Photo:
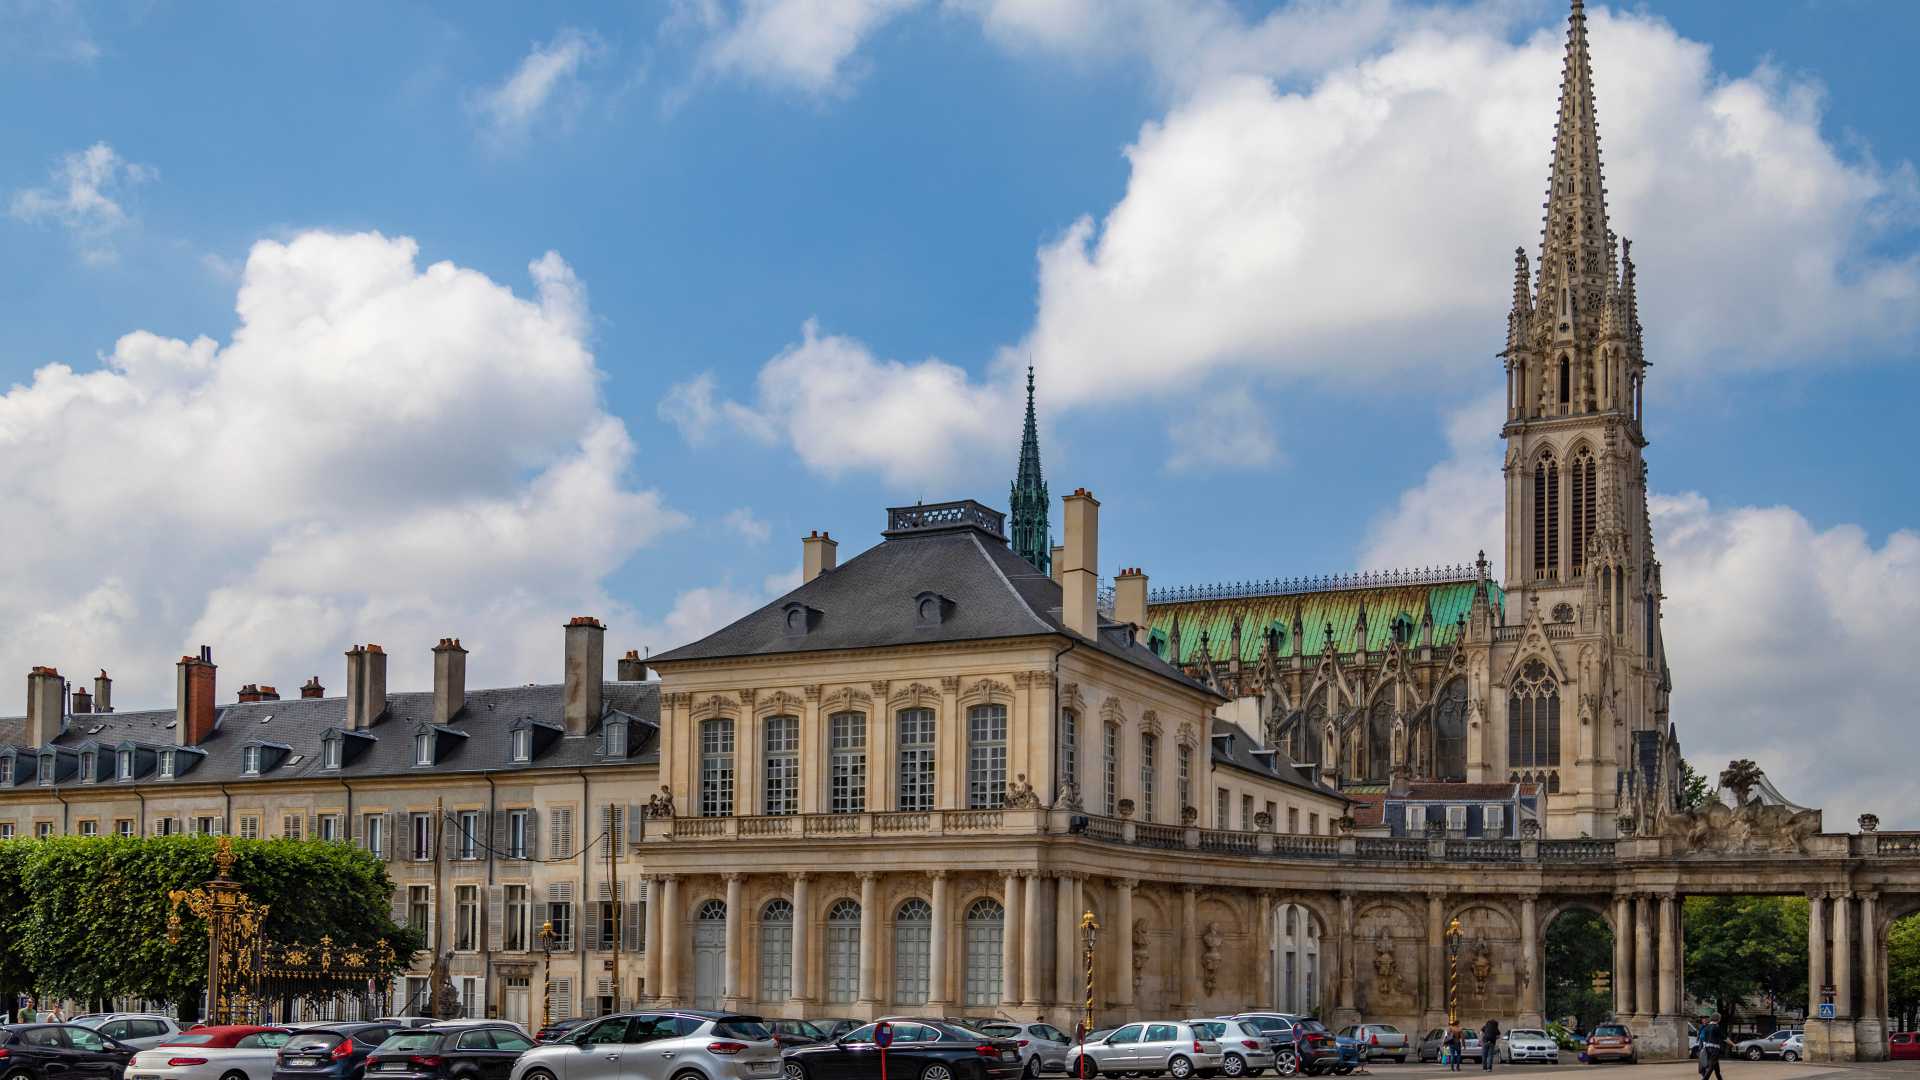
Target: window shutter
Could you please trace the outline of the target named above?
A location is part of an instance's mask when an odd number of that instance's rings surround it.
[[[494,815],[488,811],[479,811],[475,819],[473,843],[474,855],[476,860],[483,860],[487,858],[485,847],[489,842],[490,831],[492,827],[492,819]]]
[[[228,835],[227,820],[224,816],[216,816],[214,819],[214,826],[213,831],[214,835]]]
[[[407,915],[408,887],[403,884],[394,886],[391,896],[391,909],[394,922],[398,925],[405,926],[407,922]]]
[[[530,808],[527,812],[526,843],[526,858],[530,861],[536,861],[540,858],[539,853],[539,811]]]
[[[499,885],[490,885],[485,889],[484,914],[486,934],[486,947],[493,951],[500,951],[504,946],[504,887]]]
[[[571,883],[555,883],[548,886],[548,905],[567,905],[570,925],[567,938],[556,940],[553,947],[555,952],[570,952],[574,950],[578,935],[578,924],[582,914],[573,903],[573,888]],[[552,918],[550,907],[548,917]]]
[[[570,807],[553,809],[549,812],[552,844],[551,858],[558,859],[570,858],[574,854],[573,841],[573,813]]]
[[[400,810],[390,810],[387,814],[387,832],[385,850],[389,861],[400,859],[412,859],[412,840],[410,815]]]
[[[316,840],[320,838],[317,815],[313,814],[307,814],[305,820],[305,838],[312,840]]]
[[[606,836],[609,850],[617,855],[624,844],[625,811],[622,807],[607,805],[600,808],[600,833]]]
[[[644,901],[629,901],[625,905],[623,933],[625,951],[634,952],[643,951],[645,947],[644,936]]]
[[[505,854],[508,850],[508,838],[507,833],[509,821],[509,814],[505,812],[491,814],[490,829],[492,853],[497,856]],[[483,831],[483,836],[488,834]]]
[[[599,908],[595,903],[591,914],[582,913],[582,933],[585,951],[596,952],[601,951]]]

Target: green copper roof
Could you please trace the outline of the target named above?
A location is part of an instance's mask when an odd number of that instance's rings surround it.
[[[1434,621],[1433,645],[1446,646],[1457,642],[1461,622],[1471,610],[1474,582],[1470,580],[1344,588],[1270,595],[1233,596],[1153,602],[1147,614],[1151,637],[1164,649],[1177,614],[1180,632],[1180,664],[1197,662],[1203,630],[1212,660],[1230,660],[1232,632],[1236,618],[1241,621],[1240,657],[1244,663],[1259,660],[1269,626],[1281,631],[1280,655],[1290,655],[1295,651],[1294,625],[1297,614],[1303,638],[1299,650],[1307,656],[1321,653],[1330,623],[1336,652],[1356,652],[1357,626],[1363,603],[1367,619],[1366,650],[1384,650],[1392,637],[1395,618],[1405,619],[1410,627],[1409,644],[1419,645],[1420,620],[1430,602]],[[1504,602],[1504,593],[1496,583],[1488,583],[1496,624]]]

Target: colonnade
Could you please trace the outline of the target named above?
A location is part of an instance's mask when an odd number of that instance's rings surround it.
[[[1684,980],[1684,922],[1680,897],[1673,892],[1622,894],[1614,896],[1612,921],[1614,933],[1613,982],[1614,1015],[1635,1031],[1654,1035],[1659,1052],[1671,1051],[1676,1040],[1685,1053]]]
[[[1809,893],[1808,986],[1810,1000],[1807,1039],[1810,1053],[1828,1060],[1880,1059],[1886,1055],[1887,975],[1879,935],[1879,897],[1876,892],[1816,891]],[[1823,1003],[1832,1005],[1832,1017],[1821,1016]]]

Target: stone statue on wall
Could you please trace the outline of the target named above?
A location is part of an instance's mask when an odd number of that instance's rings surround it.
[[[1375,956],[1373,961],[1375,972],[1375,984],[1383,997],[1399,997],[1404,991],[1404,982],[1397,969],[1397,961],[1391,939],[1386,933],[1382,932],[1375,942]]]
[[[1218,984],[1218,975],[1223,955],[1221,951],[1224,939],[1217,922],[1209,921],[1202,935],[1201,942],[1203,946],[1201,961],[1204,976],[1203,980],[1206,993],[1211,994],[1215,992]]]
[[[1055,808],[1076,811],[1082,810],[1083,806],[1078,785],[1072,778],[1065,778],[1060,782],[1058,794],[1055,801]]]
[[[670,819],[675,816],[674,802],[670,787],[663,785],[659,794],[649,797],[645,812],[647,818]]]
[[[1025,774],[1021,773],[1014,781],[1009,782],[1004,806],[1009,809],[1039,809],[1042,805],[1031,784],[1027,782]]]
[[[1149,950],[1150,939],[1145,920],[1136,918],[1131,929],[1131,941],[1133,956],[1133,986],[1136,992],[1140,989],[1150,955]]]
[[[1720,785],[1704,805],[1695,809],[1667,815],[1660,822],[1660,834],[1670,841],[1675,855],[1692,852],[1760,854],[1769,853],[1787,854],[1804,853],[1806,840],[1821,831],[1822,811],[1791,804],[1779,793],[1751,760],[1736,760],[1720,774]]]
[[[1475,981],[1476,993],[1485,995],[1487,982],[1493,971],[1490,946],[1484,939],[1476,942],[1473,948],[1473,957],[1469,968]]]

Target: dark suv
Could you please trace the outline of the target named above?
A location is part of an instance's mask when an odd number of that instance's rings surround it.
[[[63,1024],[17,1024],[0,1026],[0,1074],[22,1080],[120,1080],[136,1049],[86,1027]]]
[[[1269,1040],[1276,1055],[1277,1071],[1283,1075],[1289,1074],[1285,1059],[1291,1055],[1300,1073],[1317,1073],[1334,1070],[1342,1064],[1342,1055],[1336,1036],[1317,1019],[1280,1013],[1243,1013],[1228,1017],[1254,1024]]]
[[[536,1044],[515,1026],[505,1023],[467,1023],[454,1026],[397,1030],[365,1060],[366,1080],[506,1080],[519,1056]]]
[[[279,1048],[272,1080],[362,1080],[366,1060],[372,1051],[396,1031],[390,1023],[342,1023],[325,1027],[299,1030]]]

